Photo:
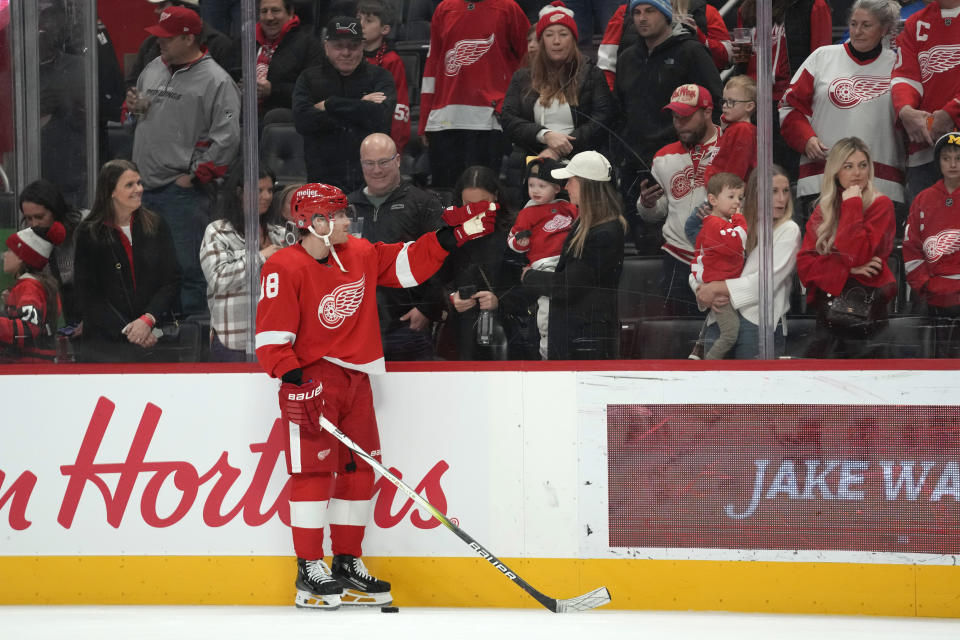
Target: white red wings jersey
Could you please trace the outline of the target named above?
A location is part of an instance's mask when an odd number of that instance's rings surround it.
[[[909,18],[897,38],[898,58],[891,75],[893,101],[896,115],[907,105],[932,113],[941,109],[946,111],[953,119],[955,126],[960,126],[960,8],[949,10],[941,9],[938,3],[934,2]],[[918,166],[933,161],[933,148],[921,143],[909,143],[908,166]]]
[[[905,231],[902,250],[908,284],[927,302],[936,306],[960,306],[960,189],[948,193],[942,179],[930,187],[920,192],[912,203]]]
[[[852,56],[846,43],[822,47],[811,53],[794,76],[780,103],[781,134],[786,142],[796,151],[802,154],[809,139],[815,135],[828,148],[844,137],[857,136],[867,143],[874,161],[875,185],[881,192],[897,202],[904,202],[904,167],[906,152],[902,136],[896,127],[896,120],[890,88],[890,74],[896,60],[896,53],[886,48],[872,61],[863,63]],[[825,162],[801,156],[799,168],[798,196],[820,194]]]
[[[431,38],[421,89],[421,110],[418,133],[451,129],[482,130],[501,130],[496,114],[500,111],[508,85],[526,51],[526,39],[529,23],[523,11],[514,0],[483,0],[475,3],[462,0],[443,0],[434,13],[431,23]]]
[[[508,247],[520,253],[526,253],[529,263],[533,264],[544,258],[559,256],[569,230],[578,216],[578,209],[569,202],[559,200],[538,205],[528,206],[520,211],[507,239]],[[523,231],[530,231],[529,243],[526,247],[517,245],[515,235]]]
[[[685,222],[696,207],[706,199],[704,176],[705,169],[710,165],[722,142],[719,128],[715,128],[715,136],[707,142],[688,149],[679,141],[665,146],[656,153],[652,162],[651,173],[654,179],[664,189],[664,194],[653,211],[638,206],[639,214],[648,222],[664,221],[662,232],[664,239],[663,250],[684,262],[691,263],[695,256],[695,250],[687,238],[684,230]]]
[[[602,70],[612,92],[615,82],[617,61],[622,43],[626,20],[632,19],[627,12],[627,3],[618,7],[606,26],[601,42],[598,48],[597,66]],[[707,22],[707,33],[705,34],[698,28],[696,34],[697,40],[706,46],[716,67],[721,71],[729,66],[732,53],[731,37],[720,13],[714,6],[708,4],[705,8],[705,15]]]
[[[324,359],[344,367],[374,374],[385,371],[376,300],[376,286],[412,287],[423,283],[439,269],[448,254],[440,245],[434,233],[427,233],[414,242],[385,244],[350,237],[346,244],[336,245],[337,255],[347,271],[342,271],[332,259],[323,264],[312,257],[298,244],[279,250],[267,261],[261,270],[261,291],[256,320],[256,355],[263,369],[275,378],[295,368],[304,368]]]
[[[707,216],[696,240],[696,259],[691,265],[691,272],[699,284],[739,277],[744,265],[747,230],[746,219],[738,213],[732,216],[730,220],[714,215]]]

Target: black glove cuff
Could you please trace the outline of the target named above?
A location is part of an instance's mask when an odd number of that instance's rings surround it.
[[[302,377],[303,373],[301,368],[297,368],[284,373],[281,378],[284,383],[290,383],[298,385],[302,384]]]
[[[453,232],[453,227],[448,226],[444,226],[437,230],[436,235],[438,241],[442,248],[448,252],[452,252],[457,246],[456,239]]]

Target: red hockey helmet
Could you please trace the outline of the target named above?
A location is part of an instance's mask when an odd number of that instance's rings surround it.
[[[317,215],[322,215],[332,222],[334,213],[341,210],[348,208],[349,204],[347,198],[341,189],[330,185],[318,183],[308,183],[296,191],[291,201],[290,210],[292,220],[298,228],[305,229],[310,227],[313,217]]]

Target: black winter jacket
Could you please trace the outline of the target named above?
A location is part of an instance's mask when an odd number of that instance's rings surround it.
[[[133,238],[133,268],[132,272],[121,238],[122,231],[103,225],[81,224],[76,233],[75,282],[83,323],[83,350],[87,360],[108,361],[129,361],[140,360],[144,350],[128,341],[121,333],[125,325],[146,313],[152,314],[159,322],[170,317],[179,300],[181,275],[170,229],[162,218],[157,217],[158,230],[152,235],[145,234],[138,211],[131,221],[131,234]]]
[[[588,232],[581,257],[577,258],[570,253],[569,245],[579,226],[579,219],[568,233],[555,273],[530,270],[523,277],[523,285],[531,294],[549,296],[548,359],[614,359],[619,357],[618,285],[622,269],[624,250],[624,230],[619,220],[612,220],[596,225]]]
[[[671,36],[652,51],[647,50],[646,42],[641,39],[618,57],[615,92],[622,116],[622,142],[630,147],[622,150],[622,161],[633,166],[649,165],[653,156],[660,148],[677,139],[672,120],[672,112],[662,110],[667,105],[674,90],[682,84],[692,83],[704,86],[711,94],[714,104],[714,121],[719,122],[722,83],[718,71],[705,47],[685,31]],[[637,160],[635,153],[642,159],[642,163]]]
[[[608,136],[606,127],[610,126],[615,116],[616,105],[602,72],[591,63],[584,63],[578,74],[578,105],[571,107],[575,130],[571,134],[574,138],[572,155],[585,150],[603,150],[607,145]],[[535,121],[534,110],[539,94],[531,90],[531,71],[527,66],[514,73],[504,100],[501,121],[504,131],[512,143],[529,155],[537,155],[547,147],[535,137],[544,128]]]
[[[362,237],[372,242],[396,243],[414,241],[422,235],[436,230],[441,226],[442,204],[436,195],[424,191],[408,183],[401,183],[379,207],[374,207],[361,188],[350,194],[347,199],[354,207],[358,216],[363,218]],[[437,275],[419,286],[405,289],[378,286],[377,297],[382,333],[406,324],[398,319],[414,307],[432,320],[440,321],[445,304],[445,295]]]
[[[359,158],[360,143],[367,135],[377,132],[389,134],[396,101],[396,92],[393,79],[389,71],[361,60],[360,65],[348,76],[341,75],[325,58],[322,64],[306,69],[297,79],[293,97],[293,110],[296,129],[303,137],[308,181],[335,185],[348,193],[361,187],[363,182]],[[362,99],[364,95],[382,91],[388,98],[380,104]],[[325,100],[325,111],[321,111],[313,105]]]
[[[322,43],[301,26],[292,29],[284,36],[273,55],[267,73],[267,79],[271,84],[271,92],[261,105],[261,114],[275,108],[292,108],[292,103],[294,88],[299,75],[306,69],[321,64],[325,58]]]

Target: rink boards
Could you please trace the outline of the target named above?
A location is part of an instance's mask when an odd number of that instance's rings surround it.
[[[960,547],[960,410],[956,407],[958,372],[937,363],[900,362],[901,369],[805,371],[790,363],[717,371],[676,363],[640,370],[554,371],[539,365],[526,369],[418,370],[411,365],[373,380],[385,462],[519,575],[553,597],[566,598],[606,584],[617,608],[839,613],[960,617],[960,570],[954,566]],[[61,367],[26,376],[3,371],[0,399],[5,409],[0,456],[0,603],[132,603],[283,604],[291,601],[293,572],[276,383],[243,365],[213,373],[127,372]],[[406,606],[535,606],[531,600],[385,481],[380,481],[364,548],[370,569],[393,581],[396,603]]]

